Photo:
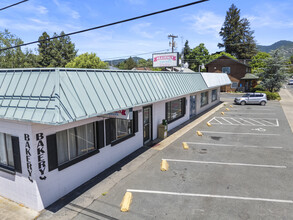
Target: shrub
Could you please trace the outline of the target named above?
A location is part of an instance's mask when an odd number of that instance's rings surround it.
[[[265,91],[264,87],[261,85],[257,85],[249,90],[252,92],[261,91]]]
[[[258,90],[260,91],[256,91],[254,92],[261,93],[265,93],[267,95],[267,99],[270,100],[281,100],[281,98],[279,94],[280,93],[275,92],[263,91]]]

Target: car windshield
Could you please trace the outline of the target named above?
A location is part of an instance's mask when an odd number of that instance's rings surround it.
[[[245,94],[241,97],[249,97],[249,94]]]

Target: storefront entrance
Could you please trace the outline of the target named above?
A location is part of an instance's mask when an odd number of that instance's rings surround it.
[[[144,144],[146,144],[152,140],[152,106],[148,106],[143,108],[143,124],[144,140]]]

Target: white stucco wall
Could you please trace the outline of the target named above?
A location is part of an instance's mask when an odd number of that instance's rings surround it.
[[[28,134],[32,139],[32,134],[31,127],[30,123],[19,122],[15,121],[5,120],[0,120],[0,132],[10,134],[10,135],[19,137],[20,152],[21,156],[21,161],[22,173],[11,174],[4,171],[0,169],[0,195],[4,197],[32,208],[37,209],[37,201],[39,200],[39,196],[37,188],[36,181],[30,182],[28,178],[29,175],[27,169],[27,165],[25,149],[26,142],[24,139],[24,134]],[[37,159],[34,153],[35,150],[32,145],[30,145],[31,149],[30,152],[32,155],[30,158],[32,164],[36,164]],[[34,178],[36,169],[33,169],[32,178]]]
[[[60,171],[58,169],[48,172],[48,163],[46,137],[57,132],[104,119],[96,117],[82,120],[63,125],[54,126],[50,125],[23,123],[6,120],[0,120],[0,132],[7,133],[19,137],[20,141],[21,158],[22,166],[22,174],[11,175],[0,170],[0,195],[21,203],[36,210],[41,210],[79,186],[103,171],[139,148],[143,145],[143,106],[132,109],[135,111],[139,111],[138,118],[139,131],[132,137],[114,146],[106,146],[100,150],[100,152],[84,160],[74,164]],[[168,131],[189,120],[190,110],[190,94],[165,101],[158,102],[152,104],[153,118],[153,139],[157,139],[157,129],[159,125],[165,117],[165,102],[185,97],[186,99],[186,114],[181,118],[173,122],[168,125]],[[41,174],[38,168],[38,163],[37,148],[38,142],[35,135],[41,133],[43,134],[44,150],[45,152],[43,158],[46,164],[44,176],[46,178],[40,179]],[[28,173],[26,167],[25,143],[24,136],[25,133],[30,135],[31,138],[30,143],[32,156],[31,161],[33,165],[33,172],[32,177],[34,180],[32,184],[28,179]],[[218,103],[220,98],[219,88],[218,91],[218,100],[211,103],[211,90],[209,90],[209,104],[203,107],[200,106],[200,102],[201,92],[195,93],[197,98],[196,103],[196,110],[198,114],[214,105]]]

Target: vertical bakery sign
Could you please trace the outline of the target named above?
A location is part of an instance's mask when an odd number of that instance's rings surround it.
[[[33,182],[32,175],[32,170],[33,172],[31,158],[31,153],[30,138],[29,134],[24,134],[25,146],[26,159],[28,175],[28,178],[30,182]]]
[[[38,165],[38,169],[40,173],[39,179],[40,178],[41,180],[45,180],[46,178],[45,174],[44,176],[46,166],[45,153],[44,147],[44,143],[43,141],[44,137],[43,133],[39,133],[37,134],[36,135],[37,145],[37,149]]]

